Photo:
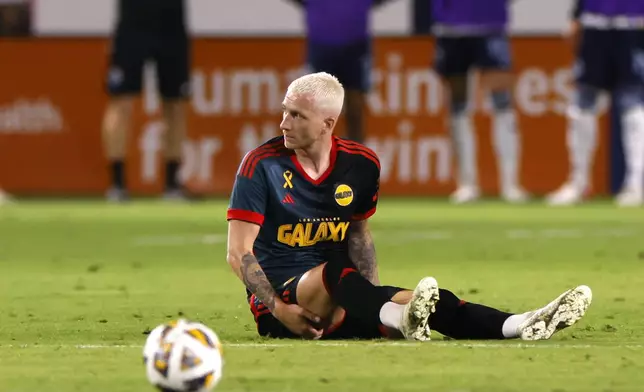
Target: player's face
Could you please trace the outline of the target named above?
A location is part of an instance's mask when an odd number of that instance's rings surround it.
[[[283,113],[282,121],[280,126],[284,136],[285,146],[290,149],[304,149],[309,147],[324,136],[331,133],[334,119],[326,118],[320,110],[316,108],[314,101],[309,96],[297,94],[287,93],[282,105]]]

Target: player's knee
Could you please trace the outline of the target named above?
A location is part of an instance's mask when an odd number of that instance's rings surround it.
[[[447,328],[456,317],[462,302],[455,294],[448,290],[444,289],[439,289],[439,295],[440,299],[436,305],[436,311],[431,317],[430,321],[433,328],[443,329]]]
[[[636,109],[640,108],[644,105],[644,101],[643,99],[644,93],[643,89],[638,86],[630,86],[618,89],[616,93],[616,103],[622,112],[623,113],[627,113],[632,112]]]
[[[452,292],[446,289],[439,288],[439,294],[440,300],[439,302],[443,307],[448,308],[456,308],[461,305],[462,301]]]
[[[321,265],[304,273],[297,284],[296,293],[297,303],[301,306],[323,318],[326,318],[333,314],[336,306],[331,297],[331,289],[326,283],[326,278],[324,275],[326,265]]]
[[[390,301],[400,304],[407,304],[411,300],[412,292],[403,288],[392,286],[377,286],[377,289],[383,292],[384,296],[390,298]]]
[[[467,111],[467,97],[465,93],[452,93],[450,103],[450,110],[453,115],[458,115],[462,114]]]
[[[457,77],[450,77],[446,80],[449,87],[450,95],[450,110],[453,115],[463,114],[467,109],[467,78],[459,76]]]
[[[133,100],[126,98],[118,98],[112,100],[109,104],[103,118],[103,131],[107,137],[120,137],[121,134],[125,133],[127,126],[132,118],[133,108]]]
[[[581,85],[577,89],[575,93],[574,103],[576,108],[581,111],[586,112],[593,112],[595,109],[599,94],[599,92],[596,88],[588,86]]]
[[[123,97],[116,97],[111,100],[108,107],[108,111],[112,112],[115,116],[122,117],[131,117],[134,109],[134,98],[127,96]]]
[[[491,95],[493,106],[496,111],[502,111],[510,109],[512,105],[512,93],[508,90],[500,90],[496,91],[493,91]]]
[[[644,102],[642,98],[644,91],[637,87],[632,87],[634,88],[621,89],[616,92],[616,96],[617,104],[621,111],[621,120],[624,128],[624,132],[640,132],[644,125]]]

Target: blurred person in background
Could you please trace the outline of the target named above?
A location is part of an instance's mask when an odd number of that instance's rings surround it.
[[[559,189],[547,197],[547,202],[552,205],[569,205],[581,202],[591,186],[590,175],[597,144],[597,100],[601,91],[612,91],[616,101],[612,106],[619,108],[623,130],[623,143],[626,166],[626,174],[622,189],[616,198],[617,204],[623,206],[638,206],[644,203],[644,43],[644,0],[577,0],[571,17],[570,37],[575,46],[577,58],[574,68],[576,92],[569,114],[569,124],[567,132],[567,143],[570,159],[570,172],[568,181]]]
[[[30,0],[0,0],[0,37],[22,37],[30,35],[31,29],[30,4]],[[12,200],[9,194],[0,188],[0,205],[6,204]]]
[[[20,37],[29,36],[31,33],[31,0],[0,0],[0,37]]]
[[[174,200],[183,200],[187,197],[178,181],[178,172],[181,164],[182,148],[187,126],[186,102],[190,92],[190,45],[185,18],[186,9],[184,0],[118,0],[118,18],[111,45],[110,66],[107,77],[107,88],[110,98],[103,120],[103,131],[105,152],[110,163],[111,187],[106,194],[109,201],[122,201],[127,199],[125,159],[127,148],[128,131],[132,118],[134,99],[141,93],[143,68],[147,60],[153,60],[156,64],[159,91],[163,100],[162,110],[165,123],[164,138],[165,172],[165,187],[164,198]]]
[[[482,86],[490,94],[494,111],[493,118],[493,144],[498,159],[499,179],[502,199],[515,203],[527,201],[528,196],[519,183],[520,140],[512,94],[514,79],[512,71],[510,45],[507,32],[509,0],[431,0],[432,31],[437,37],[435,64],[436,70],[445,80],[450,91],[450,131],[456,152],[458,168],[457,189],[451,196],[452,203],[465,203],[477,200],[480,195],[477,167],[477,144],[468,103],[468,73],[474,68],[480,71]]]
[[[346,137],[356,142],[364,142],[364,118],[366,114],[366,97],[370,87],[370,80],[372,69],[372,40],[370,28],[371,14],[372,9],[390,0],[353,0],[348,2],[341,0],[289,0],[305,8],[307,35],[307,63],[310,72],[325,72],[335,75],[346,89],[344,116],[346,127]]]

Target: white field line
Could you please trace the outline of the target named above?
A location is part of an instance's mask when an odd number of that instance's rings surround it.
[[[622,238],[633,237],[637,235],[637,232],[633,230],[615,228],[611,228],[591,231],[578,228],[560,229],[562,228],[551,228],[547,229],[534,230],[518,229],[514,229],[506,231],[505,234],[508,239],[518,240],[525,239],[529,240],[534,239],[568,239],[591,238]]]
[[[598,230],[587,230],[580,228],[573,228],[563,229],[559,228],[533,229],[518,228],[499,232],[502,237],[509,240],[532,240],[536,239],[553,240],[558,240],[592,238],[626,238],[638,236],[638,232],[633,230],[614,228]],[[135,237],[130,244],[136,247],[158,247],[195,245],[201,244],[208,245],[225,243],[227,239],[225,234],[172,234],[168,235],[154,235]],[[400,244],[405,243],[427,241],[441,241],[452,240],[467,237],[468,233],[436,230],[416,230],[382,231],[374,230],[374,238],[379,242]]]
[[[388,341],[390,342],[374,342],[370,344],[360,344],[340,342],[318,342],[310,343],[304,342],[300,344],[292,343],[223,343],[224,348],[228,347],[237,348],[285,348],[308,347],[390,347],[417,348],[423,346],[454,347],[461,348],[487,348],[520,349],[534,348],[543,349],[578,349],[601,348],[623,348],[639,350],[644,348],[644,344],[554,344],[546,343],[542,344],[534,343],[466,343],[439,341],[432,341],[424,343],[402,342]],[[143,345],[112,345],[90,344],[71,345],[67,344],[53,345],[0,345],[0,349],[5,348],[63,348],[86,349],[142,349]]]
[[[227,238],[226,235],[220,234],[184,234],[186,235],[178,234],[172,235],[154,235],[135,237],[132,242],[132,245],[141,247],[148,246],[154,247],[173,246],[180,246],[198,244],[207,244],[205,245],[225,243]]]

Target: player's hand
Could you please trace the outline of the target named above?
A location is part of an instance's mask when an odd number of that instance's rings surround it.
[[[319,339],[322,335],[323,330],[313,326],[313,324],[317,325],[322,321],[320,317],[295,304],[288,304],[281,302],[283,303],[276,303],[276,306],[274,310],[274,316],[292,332],[297,335],[307,339]]]
[[[569,23],[568,27],[564,33],[564,36],[567,42],[575,48],[576,48],[579,42],[580,36],[581,26],[578,20],[573,20]]]

